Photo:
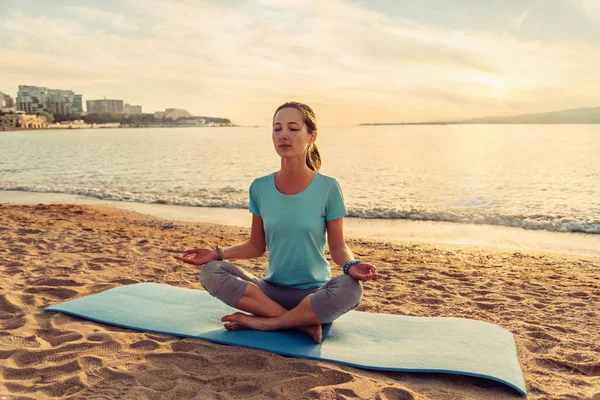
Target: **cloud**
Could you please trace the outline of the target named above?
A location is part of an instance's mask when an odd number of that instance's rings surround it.
[[[415,120],[447,118],[453,114],[458,118],[474,116],[480,111],[503,112],[525,104],[521,96],[528,96],[527,106],[545,110],[544,90],[559,83],[575,98],[600,99],[589,90],[600,64],[600,50],[592,45],[575,42],[531,42],[502,32],[462,32],[391,17],[366,8],[359,3],[334,0],[329,2],[257,0],[243,2],[234,8],[227,2],[189,1],[129,0],[121,4],[124,9],[101,10],[88,6],[66,6],[59,17],[33,16],[17,10],[0,21],[0,31],[5,39],[0,46],[0,59],[6,60],[0,80],[0,90],[8,84],[42,84],[53,87],[76,86],[87,90],[83,96],[119,95],[138,99],[145,107],[166,108],[176,103],[202,115],[212,109],[241,123],[248,122],[249,107],[253,108],[259,122],[270,115],[274,104],[291,97],[358,110],[368,101],[370,112],[379,109],[397,113],[393,120]],[[369,119],[358,111],[344,119],[359,122]],[[521,25],[532,11],[532,6],[517,18]],[[123,13],[127,9],[137,9],[135,17]],[[40,32],[56,32],[41,36]]]
[[[600,2],[597,0],[578,0],[586,16],[592,20],[600,23]]]
[[[514,19],[514,23],[516,27],[520,27],[524,21],[530,14],[532,11],[534,7],[533,3],[528,9]]]
[[[90,7],[76,6],[65,6],[62,10],[66,13],[76,18],[83,23],[99,27],[110,27],[118,31],[133,32],[137,30],[137,26],[128,19],[123,14],[96,9]]]

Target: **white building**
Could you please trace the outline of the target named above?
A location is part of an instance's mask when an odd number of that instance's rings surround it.
[[[124,113],[128,115],[137,115],[142,114],[142,106],[136,105],[132,105],[125,103],[124,108]]]
[[[18,110],[23,111],[29,114],[35,114],[43,111],[55,114],[64,114],[79,113],[83,112],[82,105],[82,95],[75,94],[72,90],[68,90],[50,89],[43,87],[20,85],[16,101]]]
[[[0,92],[0,111],[5,111],[3,112],[9,111],[13,111],[15,107],[15,103],[14,100],[10,96]]]
[[[167,109],[163,112],[157,112],[154,114],[154,118],[157,119],[167,119],[176,120],[180,118],[188,118],[193,116],[187,111],[183,109],[179,109],[172,108],[168,109]]]

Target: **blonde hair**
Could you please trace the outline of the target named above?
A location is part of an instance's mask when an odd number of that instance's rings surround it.
[[[294,108],[303,113],[303,121],[307,128],[308,134],[311,134],[317,130],[317,120],[314,112],[308,105],[297,102],[286,102],[277,108],[273,116],[273,120],[279,110],[286,108]],[[306,158],[306,163],[309,168],[314,171],[319,171],[321,167],[322,163],[320,152],[317,144],[313,142],[310,145],[307,151]]]

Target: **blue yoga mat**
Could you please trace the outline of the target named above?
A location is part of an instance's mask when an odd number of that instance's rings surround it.
[[[324,326],[324,341],[316,345],[306,335],[293,331],[276,332],[242,331],[228,331],[223,328],[220,318],[235,311],[203,291],[152,283],[140,283],[115,288],[97,294],[48,307],[44,311],[56,311],[112,325],[140,330],[208,340],[213,342],[269,351],[283,355],[329,361],[373,370],[452,373],[486,378],[506,384],[522,394],[526,394],[525,384],[517,357],[513,335],[508,331],[492,323],[460,318],[415,317],[352,311],[341,317],[332,324]]]

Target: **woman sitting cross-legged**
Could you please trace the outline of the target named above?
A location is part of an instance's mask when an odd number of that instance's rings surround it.
[[[296,329],[307,334],[318,344],[322,339],[321,324],[329,323],[357,306],[362,296],[362,281],[377,280],[377,272],[374,266],[354,259],[352,252],[345,243],[343,235],[343,217],[347,215],[340,187],[335,179],[319,173],[321,158],[315,142],[317,135],[317,124],[313,110],[305,104],[293,102],[281,105],[274,114],[272,139],[276,152],[282,158],[280,171],[254,180],[250,187],[250,211],[253,215],[250,239],[244,243],[223,249],[218,246],[215,250],[203,248],[188,250],[175,259],[196,265],[204,265],[200,273],[200,282],[209,293],[228,305],[252,314],[236,313],[222,317],[224,327],[229,330],[252,329],[267,331]],[[259,279],[224,259],[249,259],[262,256],[269,248],[269,263],[264,279]],[[330,266],[324,255],[326,236],[332,258],[344,270],[344,274],[332,279]]]

